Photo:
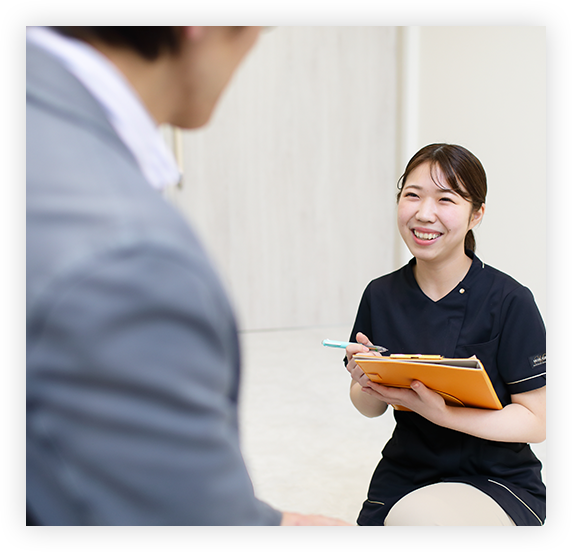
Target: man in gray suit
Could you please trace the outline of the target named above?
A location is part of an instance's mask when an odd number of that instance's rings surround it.
[[[156,190],[178,178],[176,166],[158,135],[157,124],[168,123],[188,129],[204,126],[237,66],[258,38],[259,27],[65,27],[28,29],[27,49],[27,501],[29,525],[335,525],[344,523],[322,517],[280,512],[256,499],[239,447],[237,408],[240,362],[235,319],[221,285],[192,229]]]

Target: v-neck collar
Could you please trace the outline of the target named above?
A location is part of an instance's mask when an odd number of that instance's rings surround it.
[[[472,259],[471,266],[463,279],[448,293],[436,301],[427,296],[420,287],[415,277],[413,268],[416,264],[416,259],[414,256],[406,266],[405,276],[408,283],[415,291],[423,296],[429,302],[436,305],[444,303],[450,298],[465,294],[469,289],[474,280],[478,275],[480,270],[484,268],[485,264],[475,255],[473,251],[466,250],[467,256]]]

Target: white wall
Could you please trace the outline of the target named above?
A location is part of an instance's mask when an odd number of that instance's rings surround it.
[[[509,274],[532,290],[544,318],[546,314],[546,40],[544,27],[419,27],[407,29],[406,38],[410,53],[405,73],[415,85],[414,90],[409,90],[406,118],[405,155],[407,159],[421,147],[432,142],[458,143],[466,147],[480,159],[487,173],[489,187],[485,218],[476,232],[477,254],[485,262]]]
[[[226,92],[211,124],[206,129],[183,133],[181,149],[185,175],[185,187],[170,194],[202,235],[229,289],[243,329],[283,328],[352,323],[362,290],[372,278],[395,269],[411,258],[395,230],[395,183],[407,160],[421,147],[432,142],[458,143],[470,149],[482,162],[488,175],[489,189],[485,219],[476,231],[477,253],[483,261],[506,272],[531,289],[544,316],[546,311],[546,96],[545,28],[537,27],[280,27],[264,35]]]
[[[396,27],[280,27],[265,33],[232,82],[207,129],[183,133],[182,148],[184,179],[183,190],[174,190],[174,199],[202,236],[224,278],[235,304],[241,329],[266,329],[352,323],[364,288],[370,280],[394,267],[394,240],[396,97]]]

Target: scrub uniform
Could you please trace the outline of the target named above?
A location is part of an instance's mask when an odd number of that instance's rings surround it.
[[[508,275],[486,265],[471,252],[466,252],[472,259],[471,268],[463,280],[447,295],[438,301],[433,301],[422,292],[413,275],[414,259],[397,271],[372,281],[364,291],[350,339],[355,342],[357,332],[363,332],[374,344],[386,346],[389,354],[436,354],[448,357],[468,357],[475,355],[481,360],[503,406],[511,402],[510,395],[538,389],[546,385],[546,336],[545,327],[531,292]],[[474,486],[494,499],[518,525],[543,525],[545,518],[546,490],[541,478],[541,464],[527,444],[490,441],[438,426],[413,412],[393,410],[397,426],[382,452],[382,457],[373,475],[368,494],[357,521],[359,525],[383,525],[385,517],[394,504],[411,491],[437,482],[460,482]]]

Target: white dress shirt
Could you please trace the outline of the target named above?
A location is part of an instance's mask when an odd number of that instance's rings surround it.
[[[174,156],[165,143],[156,123],[144,105],[137,93],[125,77],[111,61],[94,48],[82,41],[64,36],[46,27],[27,27],[27,38],[59,59],[70,72],[75,75],[90,92],[103,106],[109,121],[136,159],[145,177],[153,187],[160,190],[179,181],[181,177]]]

